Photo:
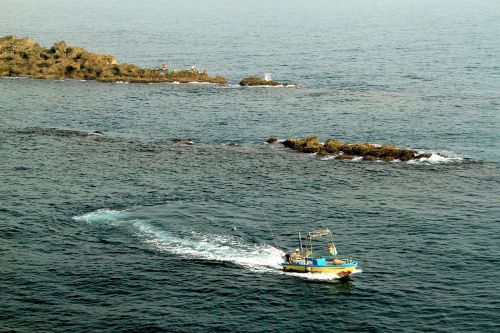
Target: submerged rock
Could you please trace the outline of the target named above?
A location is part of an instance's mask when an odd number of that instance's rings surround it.
[[[189,138],[175,138],[171,140],[173,141],[171,142],[175,143],[189,145],[193,145],[194,143],[193,139]]]
[[[276,137],[271,137],[265,141],[269,144],[273,144],[277,142],[278,141]]]
[[[15,36],[7,36],[0,39],[0,77],[13,77],[17,76],[41,79],[63,79],[67,78],[76,79],[94,80],[106,82],[119,82],[117,81],[144,83],[177,82],[181,83],[200,82],[226,84],[227,80],[221,76],[210,77],[207,71],[200,72],[195,69],[171,71],[167,68],[157,69],[141,68],[132,64],[119,64],[113,56],[89,52],[82,48],[70,47],[63,41],[54,44],[51,48],[47,49],[40,46],[31,38],[19,38]]]
[[[335,159],[340,160],[350,160],[354,159],[355,156],[347,154],[340,154],[342,155],[337,155],[335,158]]]
[[[369,161],[373,161],[378,159],[374,156],[370,155],[366,155],[364,156],[363,156],[362,160]]]
[[[430,158],[432,155],[432,153],[421,153],[417,155],[416,154],[415,159],[426,158]],[[445,157],[447,156],[442,156]]]
[[[356,157],[362,157],[363,160],[368,161],[383,160],[389,162],[397,159],[403,161],[407,161],[424,157],[430,157],[431,154],[417,154],[416,150],[406,149],[401,149],[395,146],[389,145],[380,146],[368,143],[354,144],[345,144],[341,141],[336,139],[330,139],[321,144],[317,136],[302,138],[292,138],[286,139],[283,143],[284,146],[297,151],[307,153],[316,153],[320,156],[335,156],[335,159],[346,160],[352,159]]]

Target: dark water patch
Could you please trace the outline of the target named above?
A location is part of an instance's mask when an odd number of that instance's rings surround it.
[[[30,167],[26,166],[14,166],[13,169],[15,171],[31,171],[32,169]]]
[[[16,131],[21,134],[30,134],[49,135],[69,137],[76,136],[87,136],[91,135],[87,132],[80,131],[76,130],[65,129],[55,128],[49,128],[34,127],[30,128],[27,128]]]
[[[420,76],[416,74],[408,74],[404,76],[404,78],[417,81],[433,81],[433,79]]]

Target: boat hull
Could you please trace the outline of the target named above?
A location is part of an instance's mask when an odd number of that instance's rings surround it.
[[[306,264],[284,263],[281,264],[284,271],[288,272],[303,273],[312,273],[335,274],[341,277],[346,277],[350,275],[354,272],[357,267],[356,261],[351,263],[338,265],[318,265]]]

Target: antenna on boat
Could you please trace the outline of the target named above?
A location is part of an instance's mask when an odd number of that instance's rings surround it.
[[[278,248],[277,242],[270,224],[267,218],[267,215],[264,213],[265,218],[268,225],[268,226],[273,238],[275,247]]]

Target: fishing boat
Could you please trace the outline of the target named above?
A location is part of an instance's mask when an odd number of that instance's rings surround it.
[[[299,246],[294,252],[289,252],[284,256],[285,261],[281,265],[286,272],[307,273],[333,273],[343,278],[351,275],[358,266],[358,263],[350,258],[342,259],[337,258],[337,251],[333,242],[333,234],[328,228],[305,233],[305,242],[303,242],[303,237],[301,231],[298,232]],[[322,238],[327,240],[328,255],[320,255],[316,256],[313,251],[313,240]]]

